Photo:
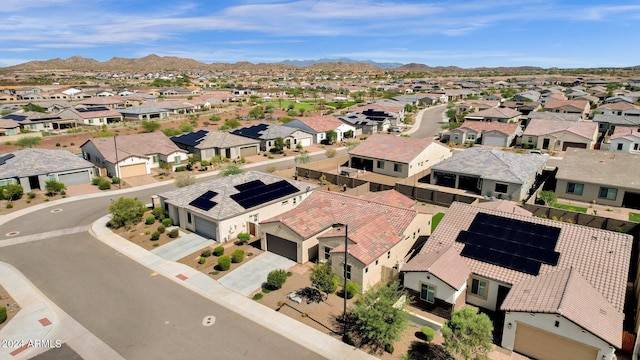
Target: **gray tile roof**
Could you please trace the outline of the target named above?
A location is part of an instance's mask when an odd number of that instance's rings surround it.
[[[195,147],[199,149],[218,148],[230,148],[239,146],[255,144],[259,144],[261,141],[225,132],[215,131],[209,131],[202,141]]]
[[[564,113],[542,112],[532,112],[526,117],[529,119],[538,119],[553,120],[576,121],[582,121],[582,115],[573,113]]]
[[[613,152],[572,148],[568,148],[563,159],[557,162],[558,171],[555,177],[558,179],[609,186],[640,190],[640,155],[617,151]]]
[[[265,184],[271,184],[284,180],[296,187],[299,191],[294,194],[285,196],[269,203],[273,203],[285,200],[316,188],[317,186],[302,182],[291,180],[261,172],[253,171],[249,171],[239,174],[230,176],[206,182],[199,183],[159,194],[168,203],[178,207],[185,208],[194,213],[198,213],[215,220],[221,220],[234,217],[254,210],[251,208],[247,210],[230,197],[232,195],[240,192],[234,186],[256,180],[260,180]],[[213,191],[218,194],[210,200],[218,204],[207,211],[198,208],[188,204],[203,194],[208,191]],[[259,206],[265,206],[265,204]]]
[[[548,158],[537,154],[520,154],[504,151],[481,148],[470,148],[462,152],[455,154],[451,157],[440,162],[431,167],[432,172],[437,171],[450,172],[478,176],[484,179],[507,182],[517,184],[522,184],[531,177],[539,170],[543,168]]]
[[[154,114],[162,112],[169,112],[170,110],[163,108],[154,107],[148,106],[134,106],[126,108],[120,109],[116,109],[120,114],[125,115],[133,115],[150,114]]]
[[[13,154],[13,158],[9,159],[2,165],[0,165],[0,179],[4,179],[18,177],[23,177],[55,173],[66,171],[93,168],[93,164],[77,156],[66,150],[32,149],[24,149],[5,154],[0,155],[1,156]]]
[[[608,123],[613,125],[617,125],[636,126],[640,125],[640,116],[630,116],[608,115],[595,115],[593,121],[601,123]]]

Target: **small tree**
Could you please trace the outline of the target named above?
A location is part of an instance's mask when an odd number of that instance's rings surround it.
[[[277,153],[282,153],[284,149],[285,145],[285,142],[283,138],[281,137],[277,137],[274,141],[274,145],[271,149],[270,152]]]
[[[196,180],[195,176],[192,175],[188,173],[179,173],[181,174],[177,175],[174,181],[175,185],[180,188],[181,187],[183,187],[195,184]]]
[[[446,111],[446,115],[450,122],[456,122],[457,118],[456,120],[457,111],[455,108],[451,108]]]
[[[66,186],[61,182],[60,182],[53,179],[52,180],[48,180],[45,184],[45,191],[46,189],[48,195],[53,195],[66,189]]]
[[[280,289],[285,282],[287,278],[287,273],[285,270],[281,269],[270,271],[267,277],[267,285],[272,289]]]
[[[168,170],[172,167],[171,166],[168,162],[160,160],[158,164],[159,167],[162,171],[163,169],[163,174],[166,175]]]
[[[333,273],[330,265],[326,262],[324,263],[316,264],[311,270],[310,278],[311,284],[315,287],[320,291],[324,293],[328,296],[329,294],[334,293],[337,289],[339,281],[339,277]]]
[[[311,158],[308,151],[304,150],[299,155],[295,156],[294,160],[296,164],[306,164],[310,162],[311,160]]]
[[[146,132],[153,132],[158,130],[161,128],[161,124],[157,121],[149,121],[143,120],[141,124],[141,126],[145,133]]]
[[[556,204],[557,200],[557,195],[552,191],[541,191],[538,196],[539,199],[543,201],[546,206],[553,206]]]
[[[261,106],[257,106],[249,111],[248,115],[252,118],[257,119],[263,118],[265,114],[264,110]]]
[[[328,142],[330,144],[334,143],[337,139],[337,135],[336,131],[332,130],[328,130],[325,134]]]
[[[1,192],[0,195],[0,199],[3,199],[11,201],[20,199],[23,195],[24,191],[23,187],[19,184],[9,184],[1,188],[0,187]]]
[[[109,206],[108,211],[112,216],[111,223],[116,229],[123,226],[130,226],[140,221],[147,209],[144,203],[136,198],[120,197]]]
[[[28,147],[31,148],[35,146],[39,145],[42,139],[40,137],[32,136],[26,136],[28,137],[23,137],[19,139],[16,141],[16,145],[22,148]]]
[[[227,166],[220,171],[220,175],[224,177],[242,173],[243,171],[238,165],[234,164],[228,164]]]
[[[493,330],[493,326],[489,318],[486,314],[478,313],[477,309],[472,307],[466,306],[460,310],[454,311],[450,320],[446,321],[441,330],[444,341],[444,347],[449,352],[460,356],[466,360],[471,359],[486,359],[488,354],[492,347]]]

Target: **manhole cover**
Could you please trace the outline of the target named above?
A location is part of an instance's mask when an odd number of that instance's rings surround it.
[[[6,236],[15,236],[19,234],[21,232],[17,231],[13,231],[8,233],[7,232]]]
[[[210,316],[205,316],[202,323],[203,326],[212,326],[215,322],[215,316],[209,315]]]
[[[57,208],[50,211],[52,213],[57,213],[62,211],[62,210],[61,208]]]

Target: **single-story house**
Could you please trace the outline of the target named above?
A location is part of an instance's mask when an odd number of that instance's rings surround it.
[[[640,116],[629,116],[607,115],[601,115],[599,114],[594,116],[593,121],[598,123],[599,127],[599,132],[602,134],[608,135],[612,134],[617,126],[632,127],[640,127]]]
[[[583,100],[548,100],[544,105],[544,111],[559,113],[569,113],[580,114],[584,118],[588,118],[590,111],[590,105],[589,101]]]
[[[161,206],[167,215],[175,224],[213,240],[222,243],[229,241],[242,232],[258,235],[260,230],[259,223],[262,219],[271,217],[293,209],[301,203],[310,195],[316,186],[256,171],[248,171],[243,173],[184,187],[158,194],[158,199],[154,200],[154,206]]]
[[[159,120],[167,118],[171,112],[170,110],[156,107],[148,106],[133,106],[129,107],[116,109],[126,120]]]
[[[88,140],[80,146],[84,159],[91,162],[100,168],[106,169],[106,176],[123,178],[151,173],[151,168],[158,168],[161,161],[169,163],[174,167],[186,161],[188,156],[187,152],[181,149],[160,132],[145,133],[112,137],[95,138]]]
[[[430,138],[422,139],[380,134],[371,136],[349,151],[349,167],[368,171],[384,175],[402,178],[406,178],[419,173],[450,157],[452,152],[450,148],[439,143]]]
[[[504,315],[501,346],[537,359],[576,359],[610,360],[615,358],[615,349],[622,346],[624,307],[633,240],[631,235],[547,219],[501,211],[455,202],[450,207],[436,229],[416,256],[401,269],[404,274],[404,286],[414,295],[418,305],[428,310],[438,308],[443,316],[466,303],[492,311],[502,311]]]
[[[19,123],[20,128],[26,130],[33,132],[58,130],[76,127],[76,122],[74,119],[64,118],[57,114],[52,114],[30,111],[25,112],[15,112],[2,117],[2,119],[6,119],[13,120]]]
[[[609,149],[613,151],[619,151],[640,154],[640,132],[638,127],[626,127],[618,126],[610,137],[610,145]]]
[[[144,106],[154,107],[160,110],[165,111],[169,111],[176,114],[183,114],[196,112],[199,108],[198,106],[190,103],[186,101],[174,100],[165,100],[167,101],[151,102],[146,102]]]
[[[474,147],[453,155],[453,156],[431,167],[431,184],[465,190],[486,196],[513,200],[518,201],[525,198],[546,166],[548,156],[536,154],[520,154],[498,150]]]
[[[348,242],[347,279],[357,283],[365,291],[380,282],[389,280],[389,274],[393,274],[404,262],[408,253],[419,237],[430,233],[431,214],[423,213],[413,209],[414,201],[393,190],[380,193],[373,193],[361,198],[340,193],[324,191],[315,191],[296,208],[260,222],[261,248],[281,255],[301,263],[318,261],[323,262],[330,262],[333,272],[344,279],[345,235]]]
[[[15,135],[20,133],[20,123],[12,119],[10,119],[0,118],[0,136],[6,136]]]
[[[85,183],[89,183],[94,175],[94,165],[78,156],[77,156],[66,150],[34,149],[30,148],[16,151],[6,154],[0,155],[0,186],[4,186],[8,184],[21,184],[25,193],[37,189],[44,190],[47,181],[51,180],[55,180],[63,183],[67,186]]]
[[[113,109],[125,107],[126,103],[126,99],[119,96],[114,96],[113,94],[109,96],[103,96],[97,95],[98,97],[86,99],[76,102],[79,104],[83,105],[87,107],[102,106]]]
[[[326,139],[326,133],[331,130],[335,132],[337,136],[336,141],[341,141],[345,139],[345,133],[351,132],[352,136],[355,132],[355,126],[349,125],[343,122],[331,115],[319,115],[321,116],[303,117],[297,118],[282,125],[285,126],[300,129],[314,135],[314,143],[320,143]]]
[[[592,149],[597,142],[598,138],[598,124],[591,121],[570,121],[556,120],[532,119],[523,134],[522,141],[523,144],[530,144],[536,148],[553,151],[563,151],[570,147]]]
[[[237,135],[260,141],[260,151],[268,151],[275,147],[275,139],[282,138],[289,148],[296,148],[297,144],[300,144],[304,147],[312,145],[313,141],[313,135],[305,131],[295,128],[265,123],[258,124],[233,130],[231,133]]]
[[[624,115],[624,113],[630,110],[640,110],[640,106],[639,106],[625,102],[616,102],[614,103],[607,103],[600,106],[595,110],[600,112],[604,115]]]
[[[354,136],[358,136],[364,134],[374,134],[379,132],[385,131],[389,129],[391,124],[388,118],[381,122],[373,120],[368,119],[365,115],[361,114],[350,113],[350,114],[343,116],[337,118],[349,126],[356,128]]]
[[[533,119],[555,120],[570,121],[583,121],[583,117],[579,114],[557,113],[547,112],[531,112],[522,120],[521,124],[525,130],[529,122]]]
[[[86,125],[99,126],[122,121],[123,117],[118,111],[102,106],[98,106],[94,107],[86,107],[70,108],[65,110],[57,115],[63,118],[76,120],[78,123]]]
[[[465,116],[465,120],[476,121],[496,122],[509,123],[514,123],[518,122],[522,114],[514,109],[506,108],[490,108],[483,110],[479,111],[469,114]]]
[[[556,194],[560,198],[588,203],[594,203],[609,206],[640,209],[640,159],[640,155],[618,151],[612,152],[598,150],[568,149],[563,160],[557,164],[558,170],[556,176]]]
[[[196,155],[203,160],[210,159],[217,155],[228,159],[239,159],[243,157],[255,155],[259,154],[260,145],[260,141],[237,135],[225,132],[202,130],[175,136],[170,138],[177,146],[192,154]]]
[[[481,143],[488,146],[510,147],[518,136],[522,136],[522,130],[518,123],[487,122],[473,121],[466,121],[459,127],[450,131],[450,141],[457,144],[472,143]]]
[[[517,111],[524,115],[528,115],[529,113],[537,111],[543,107],[537,102],[533,102],[511,101],[505,101],[499,106],[505,108],[509,108]]]

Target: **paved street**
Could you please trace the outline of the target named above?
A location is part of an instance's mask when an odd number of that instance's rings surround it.
[[[446,105],[440,105],[424,110],[419,126],[415,131],[410,132],[410,137],[423,138],[427,138],[432,137],[439,134],[441,130],[443,115],[446,110]]]

